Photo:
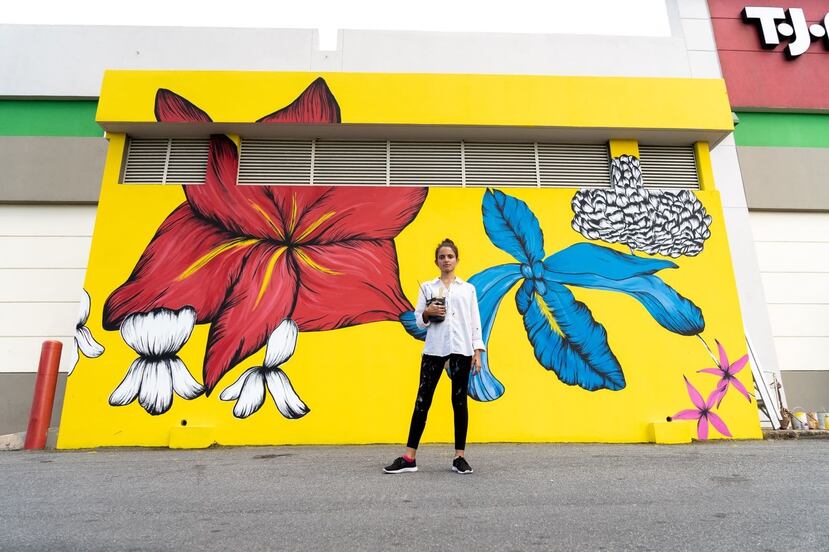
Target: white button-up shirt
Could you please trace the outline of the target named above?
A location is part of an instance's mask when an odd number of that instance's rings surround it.
[[[474,350],[486,350],[482,338],[481,322],[476,290],[474,286],[456,277],[447,290],[439,278],[425,283],[420,287],[415,314],[416,323],[418,327],[427,329],[427,334],[423,354],[443,357],[452,354],[459,354],[472,357]],[[427,299],[442,296],[446,298],[446,313],[444,321],[424,323],[423,316]]]

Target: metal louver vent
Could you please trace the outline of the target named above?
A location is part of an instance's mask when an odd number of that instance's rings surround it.
[[[610,160],[607,145],[603,144],[596,145],[542,144],[537,145],[541,186],[560,187],[605,187],[609,185]]]
[[[534,143],[464,143],[465,182],[466,186],[538,186],[539,182]]]
[[[683,146],[667,146],[639,145],[639,152],[643,183],[645,187],[652,188],[699,189],[699,182],[693,145]]]
[[[455,186],[459,187],[463,185],[462,149],[460,142],[390,142],[390,185],[435,186]]]
[[[609,160],[607,144],[557,144],[505,142],[294,140],[242,139],[238,183],[245,185],[288,185],[431,186],[572,187],[576,188],[609,186]]]
[[[122,183],[152,183],[197,184],[204,183],[209,152],[209,139],[157,138],[129,138],[127,147]]]
[[[259,139],[244,139],[241,143],[238,184],[267,185],[307,185],[311,183],[312,152],[312,141],[290,141]]]
[[[386,185],[388,181],[387,166],[388,149],[386,141],[368,141],[364,142],[350,141],[325,141],[319,140],[315,142],[313,169],[313,184],[328,185]]]

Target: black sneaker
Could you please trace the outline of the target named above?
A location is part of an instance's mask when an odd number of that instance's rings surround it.
[[[384,473],[390,474],[394,474],[410,472],[416,472],[417,470],[416,462],[413,460],[411,462],[402,457],[398,457],[392,464],[384,468]]]
[[[462,474],[472,474],[473,470],[464,457],[459,456],[454,459],[452,465],[452,470],[457,473]]]

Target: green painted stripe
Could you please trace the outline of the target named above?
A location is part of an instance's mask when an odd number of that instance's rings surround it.
[[[0,136],[67,136],[98,137],[103,136],[103,131],[95,121],[97,100],[0,100]]]
[[[734,133],[736,145],[743,146],[788,147],[829,148],[829,114],[772,113],[750,112],[737,112],[739,122]]]

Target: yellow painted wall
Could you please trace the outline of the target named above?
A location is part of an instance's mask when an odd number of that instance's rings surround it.
[[[284,419],[268,397],[261,411],[242,421],[231,416],[233,403],[221,401],[218,394],[248,368],[262,363],[263,349],[228,372],[212,395],[188,401],[175,395],[172,408],[165,414],[150,417],[137,403],[113,408],[106,402],[137,355],[122,340],[118,332],[102,329],[102,307],[108,295],[126,280],[145,247],[168,214],[185,200],[181,186],[118,185],[125,136],[111,135],[85,287],[93,299],[88,328],[107,350],[99,359],[82,358],[68,380],[58,444],[60,448],[133,445],[148,446],[191,446],[200,444],[403,443],[417,389],[422,343],[409,336],[398,322],[380,322],[331,331],[300,333],[295,355],[282,367],[311,412],[299,420]],[[609,332],[609,344],[622,365],[627,383],[621,391],[589,391],[565,385],[536,362],[511,291],[501,304],[489,345],[490,365],[507,390],[501,398],[489,403],[470,402],[469,442],[515,441],[644,442],[652,438],[651,424],[692,406],[682,376],[686,376],[706,397],[718,379],[696,371],[714,364],[698,338],[676,335],[659,326],[639,303],[623,293],[570,288]],[[157,87],[171,88],[207,111],[216,120],[250,121],[288,104],[315,76],[295,74],[277,76],[255,73],[222,74],[222,87],[209,86],[191,73],[141,73],[120,82],[108,73],[98,119],[151,120],[153,98]],[[462,248],[458,274],[466,278],[488,267],[514,260],[491,243],[484,231],[480,209],[484,188],[448,189],[431,189],[420,213],[395,239],[403,293],[414,303],[418,284],[437,275],[431,258],[435,244],[448,235]],[[719,194],[710,188],[696,194],[713,217],[712,234],[700,256],[675,259],[680,268],[658,272],[663,280],[702,309],[707,325],[702,337],[713,347],[715,338],[723,343],[732,361],[746,352]],[[573,215],[570,205],[575,189],[522,189],[501,187],[493,186],[526,202],[539,219],[548,255],[585,239],[570,226]],[[372,86],[331,85],[344,112],[374,121],[391,113],[399,120],[442,120],[394,95],[371,96]],[[756,405],[731,390],[717,410],[736,439],[760,437]],[[422,442],[451,442],[453,433],[448,381],[444,376],[438,388]],[[208,327],[197,326],[179,354],[195,378],[200,380]],[[473,95],[481,82],[477,77],[453,76],[457,83],[450,100]],[[504,105],[479,106],[479,120],[498,118]],[[238,103],[232,91],[255,83],[253,100]],[[505,124],[534,120],[527,114],[503,117]],[[749,367],[737,376],[748,389],[753,389]],[[270,85],[278,80],[286,91],[274,100]],[[200,437],[188,445],[185,428],[195,428]],[[442,92],[435,91],[430,106],[443,100]],[[511,97],[520,113],[521,98]],[[475,118],[470,109],[463,117]],[[720,438],[712,428],[710,438]]]
[[[342,108],[343,123],[435,125],[539,126],[599,128],[734,130],[724,80],[708,79],[425,74],[216,72],[204,71],[106,71],[97,114],[98,122],[155,122],[152,99],[159,87],[167,88],[188,99],[210,114],[213,121],[222,123],[251,122],[291,102],[318,76],[324,78]]]

